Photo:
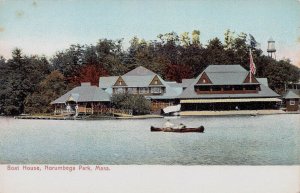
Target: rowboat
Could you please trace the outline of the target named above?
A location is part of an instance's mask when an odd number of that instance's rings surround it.
[[[197,132],[202,133],[204,132],[204,128],[205,127],[201,126],[197,128],[160,128],[152,126],[151,126],[150,130],[152,131],[150,132],[177,132],[181,133],[188,132]]]

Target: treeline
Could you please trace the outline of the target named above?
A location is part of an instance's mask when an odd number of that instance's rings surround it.
[[[194,30],[192,33],[186,32],[179,35],[174,32],[158,35],[156,40],[147,41],[137,37],[131,38],[129,49],[123,49],[123,39],[113,40],[101,39],[94,45],[71,45],[68,49],[58,52],[49,59],[43,56],[27,56],[23,54],[20,49],[15,49],[12,53],[12,58],[8,60],[0,56],[0,113],[8,115],[14,115],[22,113],[44,113],[51,112],[50,102],[81,82],[88,81],[94,85],[98,85],[99,76],[117,75],[121,75],[134,68],[141,65],[157,73],[167,80],[174,80],[180,82],[184,78],[192,78],[198,76],[209,64],[240,64],[247,69],[249,69],[249,48],[251,47],[247,42],[247,35],[244,33],[237,34],[228,30],[225,32],[223,41],[217,38],[214,38],[205,43],[200,40],[200,31]],[[257,68],[257,72],[256,77],[264,77],[268,78],[270,87],[279,93],[283,93],[285,84],[291,82],[295,82],[299,80],[299,68],[291,64],[290,60],[282,60],[278,61],[264,55],[260,49],[252,48],[254,61]]]

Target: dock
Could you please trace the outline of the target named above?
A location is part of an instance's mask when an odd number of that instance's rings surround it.
[[[38,116],[30,115],[32,116],[25,115],[27,116],[16,116],[13,118],[18,119],[29,119],[46,120],[105,120],[116,119],[116,117],[107,116],[95,117],[82,117],[80,116],[76,117],[70,116],[66,117],[60,116]]]

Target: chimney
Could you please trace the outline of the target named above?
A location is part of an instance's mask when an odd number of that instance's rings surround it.
[[[91,86],[91,83],[89,82],[83,82],[82,81],[81,86]]]

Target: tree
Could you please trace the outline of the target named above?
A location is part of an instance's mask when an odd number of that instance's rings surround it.
[[[108,76],[108,74],[106,70],[102,67],[99,65],[85,65],[78,70],[78,76],[74,76],[71,81],[72,84],[76,85],[80,85],[81,82],[91,82],[91,85],[99,86],[99,77],[102,76]]]
[[[206,66],[208,65],[215,64],[229,64],[228,59],[226,55],[224,47],[222,43],[218,38],[213,38],[215,39],[210,40],[206,48],[203,52],[204,61]]]
[[[83,57],[84,51],[84,47],[78,44],[76,45],[71,45],[67,50],[56,53],[54,57],[51,59],[51,63],[54,69],[54,70],[58,70],[63,74],[67,81],[71,80],[73,76],[76,76],[79,68],[83,66],[83,62],[84,56]]]
[[[193,76],[193,74],[190,67],[186,65],[167,65],[165,71],[165,76],[167,80],[170,80],[180,82],[182,81],[182,79],[192,78]]]
[[[200,31],[198,30],[193,30],[192,33],[192,43],[193,45],[197,45],[200,46]]]
[[[62,73],[57,70],[55,70],[50,73],[44,80],[40,82],[36,91],[26,97],[25,102],[25,112],[28,113],[48,113],[52,112],[52,109],[50,103],[63,94],[68,90],[68,87],[65,81],[65,78]]]
[[[3,112],[8,115],[14,115],[19,114],[24,112],[24,102],[26,97],[36,89],[37,85],[49,72],[49,65],[47,61],[44,57],[33,56],[29,57],[23,55],[20,49],[15,49],[12,53],[12,58],[6,62],[5,67],[2,72],[4,77],[1,77],[1,81],[3,84],[3,89],[1,89],[0,95],[2,111]]]
[[[182,44],[184,47],[188,47],[190,45],[190,41],[191,41],[189,36],[189,32],[185,32],[180,35],[180,40]]]
[[[277,61],[273,60],[272,62],[268,64],[265,70],[265,76],[268,78],[270,87],[276,91],[277,93],[282,94],[284,91],[285,84],[287,84],[291,82],[296,82],[299,80],[299,76],[300,72],[298,67],[292,65],[289,60],[283,60]]]
[[[111,99],[113,107],[119,109],[131,109],[134,115],[141,114],[146,114],[150,113],[150,108],[151,102],[146,99],[145,98],[143,95],[122,94],[114,94]]]

